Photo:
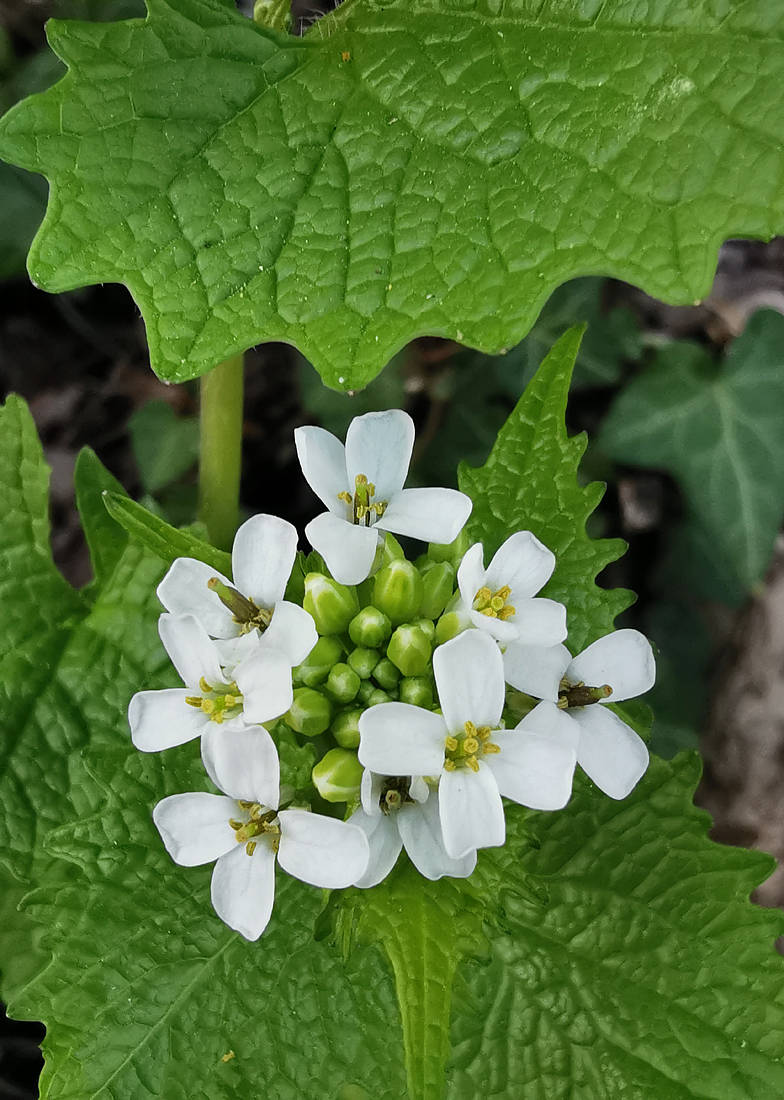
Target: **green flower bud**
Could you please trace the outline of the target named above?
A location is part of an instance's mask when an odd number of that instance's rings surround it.
[[[456,570],[459,565],[469,546],[469,539],[465,527],[451,544],[429,544],[427,553],[429,558],[435,562],[448,562]]]
[[[358,646],[373,648],[379,648],[390,638],[392,628],[389,618],[380,610],[372,606],[362,608],[349,624],[348,629],[351,640]]]
[[[369,696],[367,704],[368,708],[384,703],[392,702],[391,696],[388,693],[377,687]]]
[[[391,533],[387,532],[384,537],[382,549],[381,567],[385,567],[395,560],[405,560],[406,556],[402,547],[396,538]]]
[[[357,748],[360,740],[358,724],[360,716],[364,711],[360,708],[350,708],[340,712],[332,723],[331,730],[339,745],[345,748]]]
[[[463,628],[463,624],[460,616],[454,612],[446,612],[437,622],[435,632],[435,640],[437,645],[443,644],[460,633]]]
[[[429,668],[432,649],[431,643],[426,633],[419,624],[406,623],[399,626],[393,634],[387,649],[387,658],[406,676],[421,676],[427,672]]]
[[[359,762],[356,753],[344,748],[335,748],[328,751],[319,763],[315,765],[312,771],[312,780],[320,795],[328,802],[345,802],[358,799],[363,768]]]
[[[424,595],[419,611],[420,615],[434,621],[442,614],[453,594],[455,582],[455,570],[449,562],[435,562],[431,561],[422,572]]]
[[[433,685],[429,677],[419,676],[410,676],[401,680],[399,687],[399,701],[428,709],[432,708],[434,701]]]
[[[331,669],[326,682],[326,689],[332,698],[341,703],[349,703],[355,698],[361,682],[359,675],[346,663],[337,663]]]
[[[347,656],[347,662],[350,668],[363,680],[367,680],[371,675],[380,658],[380,654],[374,649],[362,647],[357,647]]]
[[[394,625],[409,621],[417,614],[424,594],[424,588],[421,576],[413,564],[404,559],[395,559],[377,573],[374,580],[372,600],[373,606],[382,611]]]
[[[333,579],[318,573],[309,573],[305,578],[305,591],[303,607],[313,618],[319,635],[332,635],[342,633],[360,609],[355,590],[338,583]]]
[[[363,681],[357,694],[356,701],[366,708],[369,704],[369,701],[374,692],[378,690],[374,682],[368,679]]]
[[[294,697],[292,705],[289,711],[284,717],[288,725],[297,732],[309,737],[314,737],[325,731],[329,727],[331,718],[331,705],[328,699],[318,691],[305,687],[294,689]]]
[[[433,643],[435,634],[435,625],[431,618],[418,617],[413,621],[413,625],[419,626],[423,631],[430,642]]]
[[[380,687],[387,691],[394,689],[397,685],[401,677],[401,673],[387,657],[380,660],[373,671],[373,678]]]
[[[308,687],[315,687],[326,679],[330,670],[343,654],[343,648],[337,638],[331,636],[320,638],[304,662],[292,670],[294,684],[301,684]]]

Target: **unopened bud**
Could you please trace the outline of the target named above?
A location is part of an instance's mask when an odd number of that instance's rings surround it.
[[[402,702],[428,709],[432,708],[434,701],[433,686],[431,681],[428,677],[420,676],[410,676],[401,680],[399,687],[399,697]]]
[[[361,685],[356,698],[356,702],[360,703],[363,707],[367,707],[369,705],[369,701],[374,692],[378,690],[374,682],[368,679],[363,681]]]
[[[396,538],[390,532],[385,533],[381,551],[382,555],[380,564],[383,569],[394,560],[405,560],[406,555],[402,547]]]
[[[424,593],[419,612],[421,616],[434,620],[442,614],[453,595],[455,582],[455,570],[449,562],[438,562],[430,561],[422,571]]]
[[[305,687],[294,689],[294,697],[291,708],[284,717],[288,725],[297,732],[309,737],[314,737],[325,731],[329,727],[331,718],[331,706],[329,700],[318,691]]]
[[[348,631],[352,641],[358,646],[367,647],[374,649],[383,645],[390,638],[392,627],[389,618],[377,608],[372,606],[362,608],[349,624]]]
[[[326,689],[332,698],[341,703],[349,703],[355,698],[361,682],[359,675],[346,663],[337,663],[331,669],[326,682]]]
[[[380,655],[377,650],[364,647],[357,647],[347,656],[347,662],[350,668],[363,680],[367,680],[371,675],[380,658]]]
[[[409,621],[418,613],[424,592],[423,582],[420,573],[413,564],[404,559],[395,559],[377,573],[374,579],[372,604],[386,615],[393,625]]]
[[[389,691],[395,688],[398,684],[401,678],[401,673],[393,663],[386,657],[380,660],[373,670],[373,678],[378,685],[384,690]]]
[[[330,802],[345,802],[358,799],[363,768],[359,761],[356,753],[344,748],[335,748],[328,751],[319,763],[315,765],[312,771],[312,780],[321,797]]]
[[[417,617],[412,623],[420,627],[432,645],[435,635],[435,625],[431,618]]]
[[[469,539],[465,527],[451,544],[439,544],[433,543],[429,544],[427,553],[429,558],[435,562],[448,562],[456,570],[459,565],[469,546]]]
[[[309,687],[315,687],[326,679],[332,667],[339,661],[343,654],[343,648],[337,638],[330,636],[319,638],[316,644],[304,662],[292,670],[294,684],[299,684]]]
[[[431,643],[422,627],[417,624],[406,623],[398,627],[393,634],[387,649],[387,656],[404,676],[420,676],[426,673],[429,668],[432,649]]]
[[[305,579],[305,593],[303,603],[304,608],[313,618],[319,635],[332,635],[344,632],[360,608],[355,591],[331,578],[318,573],[309,573]]]
[[[440,617],[436,625],[435,634],[435,640],[437,645],[441,645],[458,635],[465,627],[462,617],[457,612],[448,612]]]
[[[340,712],[332,723],[331,730],[336,740],[341,747],[348,748],[357,748],[360,741],[358,722],[363,710],[359,708],[351,708]]]
[[[377,687],[369,696],[367,702],[367,707],[369,708],[384,703],[392,702],[392,696],[382,689]]]

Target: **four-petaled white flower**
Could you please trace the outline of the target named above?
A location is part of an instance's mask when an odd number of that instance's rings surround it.
[[[361,805],[348,820],[364,830],[369,842],[370,856],[367,872],[353,884],[362,888],[369,888],[382,881],[394,866],[403,846],[419,873],[433,881],[445,876],[468,877],[476,866],[476,852],[472,851],[459,859],[452,858],[446,851],[439,817],[438,800],[423,777],[392,777],[377,775],[365,768],[361,783]]]
[[[556,703],[579,731],[577,761],[585,772],[604,793],[615,799],[623,799],[629,794],[647,769],[650,755],[642,739],[605,704],[633,698],[649,690],[655,682],[655,662],[650,642],[637,630],[621,629],[598,639],[574,659],[563,644],[542,651],[512,644],[506,648],[503,659],[506,680],[514,687],[537,698]]]
[[[359,762],[376,773],[395,776],[417,775],[438,778],[438,799],[445,851],[454,859],[461,859],[478,848],[503,845],[505,838],[505,822],[501,795],[536,809],[561,809],[569,799],[576,754],[566,719],[554,704],[540,704],[513,730],[498,729],[505,700],[504,670],[500,650],[491,637],[481,631],[467,631],[434,651],[433,666],[442,714],[399,702],[380,704],[364,712],[359,719]]]
[[[565,606],[550,599],[534,597],[551,576],[555,567],[555,555],[528,530],[511,535],[497,551],[486,570],[483,565],[483,547],[478,543],[471,546],[464,556],[457,573],[458,586],[464,609],[474,626],[488,633],[502,644],[515,641],[525,645],[551,647],[563,641],[567,634]]]
[[[348,427],[345,446],[334,436],[320,427],[300,427],[295,432],[295,440],[302,471],[309,484],[328,509],[309,523],[305,532],[312,546],[321,554],[334,578],[342,584],[356,584],[366,579],[372,568],[382,530],[427,541],[448,544],[456,538],[469,516],[473,504],[466,495],[447,488],[403,488],[413,450],[414,428],[411,418],[399,409],[356,417]]]
[[[267,645],[249,660],[235,665],[227,673],[217,642],[209,637],[203,625],[192,615],[161,614],[158,626],[160,637],[185,687],[143,691],[135,694],[130,701],[128,716],[133,744],[144,752],[164,750],[199,737],[214,725],[220,725],[227,732],[249,724],[262,723],[284,714],[291,707],[293,692],[290,661],[284,653]]]
[[[232,548],[233,583],[210,566],[196,559],[182,558],[176,559],[156,591],[166,610],[179,615],[190,614],[197,618],[211,637],[222,641],[219,647],[225,664],[252,656],[257,641],[286,653],[291,667],[303,662],[317,641],[317,633],[311,616],[301,607],[282,599],[295,559],[298,537],[293,525],[275,516],[262,514],[247,520],[238,530]]]
[[[152,817],[172,860],[187,867],[217,861],[212,875],[211,900],[218,917],[249,940],[257,940],[269,922],[274,901],[276,856],[283,871],[312,885],[325,888],[344,888],[362,876],[368,864],[369,850],[364,832],[351,824],[298,809],[279,810],[279,763],[275,746],[266,731],[248,729],[220,739],[212,737],[203,745],[204,761],[211,778],[225,794],[191,793],[169,796],[156,805]]]

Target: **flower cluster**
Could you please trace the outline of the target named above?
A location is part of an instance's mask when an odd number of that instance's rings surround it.
[[[143,751],[159,751],[199,737],[204,768],[220,793],[173,794],[157,805],[152,816],[171,858],[187,867],[215,861],[211,894],[217,915],[248,939],[257,939],[271,918],[276,859],[285,872],[320,888],[373,887],[390,872],[403,848],[425,878],[470,876],[480,849],[505,843],[504,798],[536,810],[557,810],[567,805],[577,764],[611,798],[624,799],[648,767],[646,745],[610,706],[649,690],[655,677],[651,645],[635,630],[620,630],[598,640],[574,658],[566,647],[566,608],[538,594],[555,569],[555,556],[530,531],[512,533],[485,568],[482,545],[469,545],[463,529],[472,507],[468,497],[451,489],[404,489],[415,434],[408,414],[394,410],[355,418],[343,443],[319,427],[298,428],[295,442],[305,478],[328,509],[305,529],[315,553],[297,556],[297,530],[277,516],[257,515],[240,528],[233,547],[231,580],[195,559],[177,559],[160,585],[160,637],[185,687],[141,692],[130,701],[129,718],[133,743]],[[281,780],[280,743],[293,738],[299,746],[312,745],[315,760],[309,782]],[[409,536],[431,544],[421,558],[409,561],[394,535]]]

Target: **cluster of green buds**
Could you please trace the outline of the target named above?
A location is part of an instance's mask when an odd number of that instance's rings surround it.
[[[457,615],[449,610],[456,598],[456,571],[469,543],[464,532],[450,545],[431,544],[426,554],[411,563],[395,537],[386,534],[375,574],[357,586],[343,586],[325,572],[315,571],[305,574],[303,606],[314,620],[320,638],[305,661],[293,669],[294,700],[285,720],[296,733],[320,740],[321,758],[312,771],[313,784],[326,801],[348,803],[351,809],[358,801],[362,769],[357,756],[360,717],[365,710],[379,704],[397,701],[432,710],[437,704],[432,663],[433,649],[458,632]]]

